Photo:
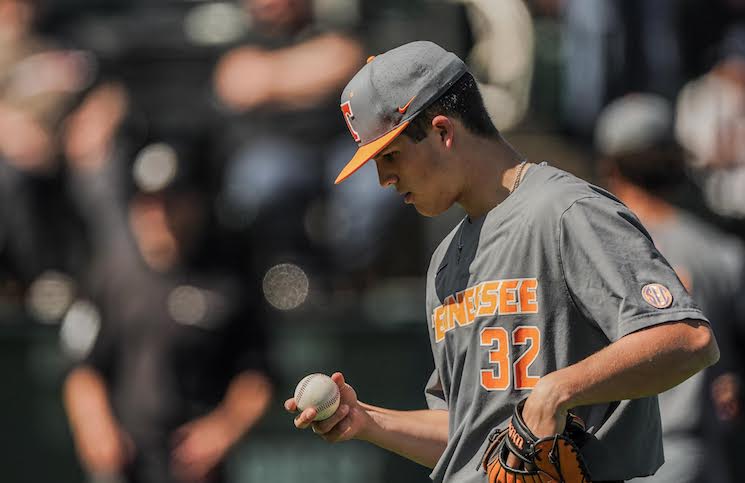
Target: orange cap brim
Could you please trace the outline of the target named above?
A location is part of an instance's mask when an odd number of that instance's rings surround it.
[[[335,184],[339,184],[363,166],[368,161],[376,155],[392,142],[408,125],[410,121],[405,121],[391,131],[377,139],[365,145],[359,147],[353,158],[349,162],[343,169],[335,181]]]

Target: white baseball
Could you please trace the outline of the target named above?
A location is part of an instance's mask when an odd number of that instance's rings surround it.
[[[334,381],[327,375],[319,373],[314,373],[303,378],[296,387],[294,396],[298,409],[301,411],[314,406],[318,412],[313,421],[320,421],[329,418],[338,408],[340,399],[340,395],[338,387]]]

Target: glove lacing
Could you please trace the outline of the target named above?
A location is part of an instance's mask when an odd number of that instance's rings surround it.
[[[555,466],[561,479],[559,483],[565,483],[565,482],[561,468],[561,463],[558,451],[558,441],[561,436],[559,433],[553,436],[553,443],[548,455],[549,462]],[[589,481],[588,472],[583,460],[577,459],[579,468],[582,475],[582,482]],[[579,454],[575,445],[568,445],[570,446],[569,450],[574,454]]]

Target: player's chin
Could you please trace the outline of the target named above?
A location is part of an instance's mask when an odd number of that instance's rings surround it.
[[[427,217],[435,217],[448,210],[451,205],[420,202],[415,201],[414,204],[415,208],[420,215]]]

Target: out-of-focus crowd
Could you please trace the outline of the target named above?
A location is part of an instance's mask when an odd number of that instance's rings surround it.
[[[278,380],[270,362],[269,321],[352,306],[380,286],[404,290],[412,284],[389,284],[423,277],[431,249],[460,213],[425,222],[403,207],[394,192],[380,189],[372,163],[337,188],[332,181],[356,149],[338,109],[339,93],[367,57],[411,40],[431,39],[467,59],[497,127],[530,159],[547,161],[603,184],[633,209],[713,322],[723,352],[716,368],[661,396],[668,463],[654,481],[712,481],[712,462],[717,461],[718,481],[742,481],[745,470],[736,455],[743,447],[742,345],[745,334],[745,68],[745,0],[464,0],[458,1],[289,0],[193,1],[0,0],[0,323],[59,324],[61,345],[72,363],[62,395],[80,464],[95,481],[222,481],[225,477],[222,463],[230,448],[263,416]]]

